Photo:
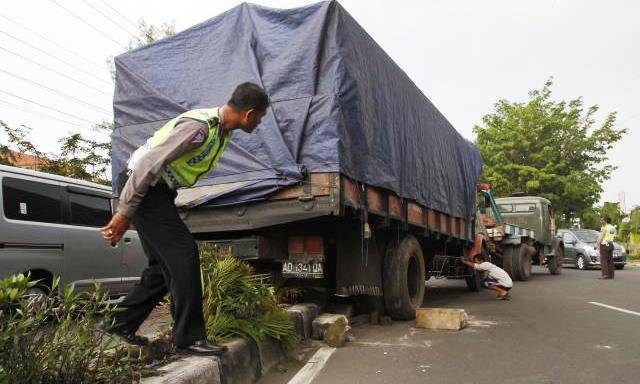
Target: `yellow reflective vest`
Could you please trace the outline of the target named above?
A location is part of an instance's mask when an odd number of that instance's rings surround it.
[[[188,187],[193,186],[199,179],[207,175],[219,161],[231,138],[231,132],[223,137],[220,124],[219,108],[191,110],[181,114],[168,122],[151,136],[144,145],[137,149],[131,157],[129,164],[129,169],[133,169],[138,160],[142,158],[146,153],[163,142],[170,134],[179,119],[184,118],[190,118],[208,124],[208,135],[205,141],[197,148],[182,155],[166,166],[162,176],[165,181],[171,188]]]

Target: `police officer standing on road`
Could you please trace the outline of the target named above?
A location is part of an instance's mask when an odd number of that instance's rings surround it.
[[[236,88],[227,104],[221,108],[199,109],[186,112],[169,121],[132,154],[128,164],[129,176],[121,192],[117,211],[107,225],[101,229],[103,237],[111,244],[116,244],[133,221],[150,264],[142,273],[141,280],[126,297],[119,306],[125,309],[115,315],[116,327],[111,331],[132,344],[145,345],[149,340],[136,334],[138,328],[169,290],[172,298],[173,331],[174,343],[180,352],[207,355],[221,354],[227,349],[213,344],[207,340],[202,308],[202,295],[199,254],[196,242],[179,216],[174,202],[177,188],[192,186],[215,167],[230,140],[233,130],[240,129],[250,134],[260,123],[266,112],[269,102],[266,92],[254,83],[243,83]]]
[[[615,268],[613,260],[614,241],[616,233],[616,228],[611,223],[611,217],[604,217],[602,220],[602,224],[601,231],[595,246],[595,249],[600,251],[601,277],[598,279],[614,279],[614,274]]]

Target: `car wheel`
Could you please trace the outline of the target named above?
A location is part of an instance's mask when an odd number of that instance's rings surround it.
[[[625,265],[626,264],[617,264],[619,265],[615,265],[615,269],[620,270],[624,269]]]
[[[577,259],[576,260],[576,268],[580,270],[586,270],[587,268],[587,263],[585,257],[582,255],[578,255]]]

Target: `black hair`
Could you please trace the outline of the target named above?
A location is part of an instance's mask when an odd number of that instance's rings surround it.
[[[607,216],[606,216],[604,218],[603,216],[603,220],[608,224],[611,224],[611,218]]]
[[[269,99],[264,89],[256,84],[250,82],[246,82],[237,86],[227,104],[232,107],[238,110],[245,110],[254,109],[260,111],[265,111],[269,104]]]

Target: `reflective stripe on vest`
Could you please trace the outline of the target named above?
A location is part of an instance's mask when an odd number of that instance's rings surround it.
[[[227,134],[224,138],[220,138],[221,131],[218,107],[209,109],[199,109],[188,111],[169,121],[132,154],[128,165],[128,169],[134,169],[136,165],[144,155],[164,141],[169,135],[179,119],[184,118],[189,118],[206,123],[208,127],[207,139],[198,147],[184,154],[165,167],[162,177],[169,186],[175,189],[182,187],[189,187],[193,185],[215,167],[231,138],[231,133]]]

